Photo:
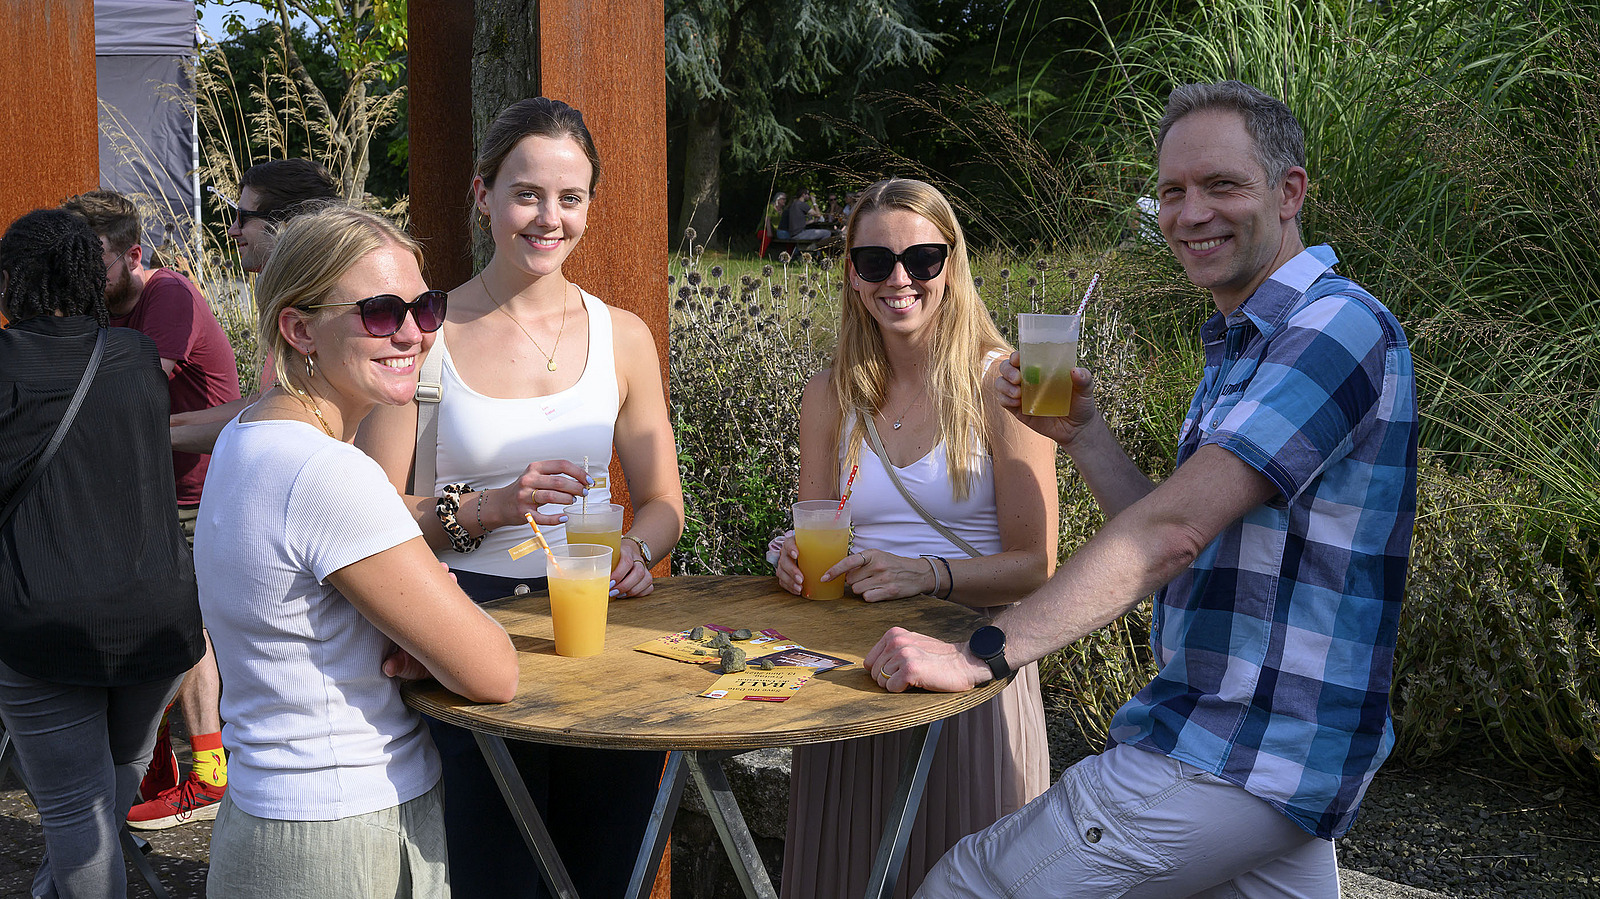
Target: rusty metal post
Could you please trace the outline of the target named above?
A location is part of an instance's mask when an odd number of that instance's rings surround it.
[[[0,209],[0,230],[34,208],[57,205],[70,196],[99,186],[98,123],[93,6],[85,0],[0,0],[0,86]]]
[[[409,47],[408,83],[409,99],[409,176],[411,232],[424,246],[427,282],[433,287],[450,291],[473,276],[468,218],[471,205],[468,198],[474,155],[471,94],[474,0],[411,0],[408,9]]]

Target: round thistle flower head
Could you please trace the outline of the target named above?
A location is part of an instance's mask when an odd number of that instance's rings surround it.
[[[685,239],[692,243],[698,236],[697,230],[692,227],[689,227],[684,230]]]
[[[675,284],[677,279],[676,275],[669,273],[667,280],[668,287]]]
[[[1078,272],[1075,268],[1073,269],[1068,269],[1067,276],[1069,280],[1077,280],[1078,276]]]
[[[834,262],[832,257],[824,255],[819,262],[819,266],[822,271],[826,272],[832,269]]]
[[[774,284],[770,288],[771,295],[775,299],[781,298],[783,293],[782,285]]]
[[[1035,261],[1034,265],[1037,270],[1043,272],[1049,267],[1049,263],[1047,259],[1041,257]]]
[[[1026,284],[1028,288],[1033,288],[1038,286],[1038,280],[1034,277],[1031,276],[1026,279]]]
[[[752,303],[747,310],[748,314],[752,317],[759,317],[761,310],[760,305]]]
[[[973,284],[975,288],[981,290],[984,285],[984,278],[981,276],[977,276],[973,278]]]
[[[762,278],[768,278],[774,274],[774,269],[772,265],[768,264],[763,266],[762,271]]]
[[[715,279],[722,279],[724,272],[722,265],[713,265],[710,270],[711,277]]]
[[[999,276],[1004,280],[1009,280],[1011,276],[1011,272],[1009,268],[1002,268],[999,273]]]
[[[702,275],[697,271],[689,271],[685,277],[689,284],[696,286],[700,285],[703,279]]]
[[[786,265],[790,263],[792,258],[790,251],[784,251],[779,254],[779,263]]]
[[[693,289],[687,285],[683,285],[678,288],[677,294],[680,299],[686,299],[693,295]]]
[[[727,284],[721,284],[716,291],[718,297],[723,300],[731,299],[733,292],[731,286]]]
[[[702,296],[709,299],[715,295],[715,290],[709,285],[705,285],[700,288],[700,292]]]

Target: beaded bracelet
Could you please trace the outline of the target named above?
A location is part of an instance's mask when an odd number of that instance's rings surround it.
[[[467,483],[445,485],[442,496],[437,499],[435,511],[451,544],[451,548],[458,553],[469,553],[477,549],[483,540],[482,536],[472,537],[457,519],[461,496],[473,489]]]

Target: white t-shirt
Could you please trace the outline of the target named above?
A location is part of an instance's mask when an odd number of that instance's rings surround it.
[[[215,447],[196,526],[195,559],[201,606],[222,677],[223,740],[230,754],[230,797],[247,814],[277,820],[334,820],[393,807],[429,791],[439,778],[440,763],[420,716],[403,704],[396,682],[382,674],[381,663],[394,644],[326,581],[328,574],[420,535],[418,526],[376,462],[352,446],[333,440],[313,425],[289,421],[235,421],[224,428]]]

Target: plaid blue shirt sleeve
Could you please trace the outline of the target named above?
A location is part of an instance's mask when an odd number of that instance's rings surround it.
[[[1351,451],[1363,427],[1369,426],[1384,383],[1386,348],[1390,342],[1378,317],[1363,302],[1342,295],[1319,299],[1291,316],[1260,359],[1247,388],[1200,444],[1222,445],[1270,479],[1291,502],[1332,463]],[[1351,497],[1359,507],[1366,504],[1358,497]]]

